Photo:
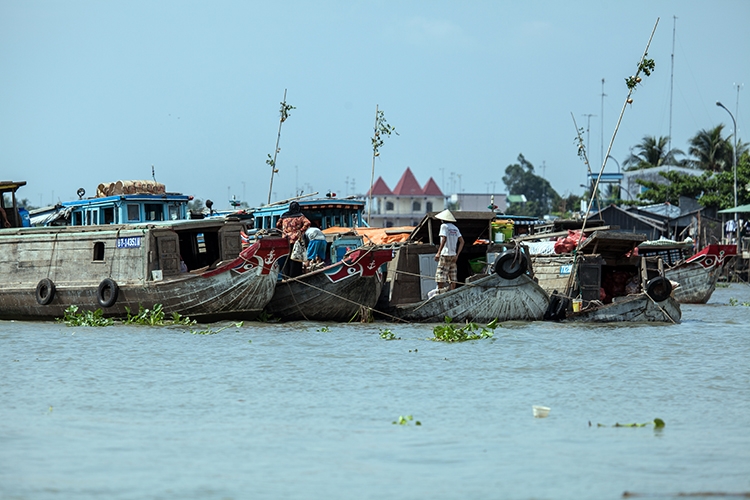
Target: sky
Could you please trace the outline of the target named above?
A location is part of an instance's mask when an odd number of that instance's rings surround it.
[[[392,190],[408,166],[422,186],[432,177],[445,193],[508,193],[501,177],[521,153],[560,195],[583,194],[587,168],[578,155],[576,132],[580,130],[595,173],[610,150],[605,172],[615,172],[645,136],[672,136],[672,147],[687,151],[691,136],[724,123],[727,135],[733,133],[732,118],[714,103],[721,100],[736,118],[739,138],[747,143],[750,112],[750,1],[742,0],[523,1],[344,1],[0,0],[0,180],[27,181],[17,194],[36,207],[74,199],[79,187],[92,197],[100,183],[153,178],[170,190],[213,201],[215,208],[229,207],[231,197],[255,206],[309,192],[363,195],[369,190],[373,169],[372,137],[377,108],[398,134],[386,138],[373,168]],[[647,55],[657,64],[651,76],[644,76],[628,105],[625,79],[634,74],[656,25]],[[272,188],[268,155],[273,156],[279,131],[280,105],[285,93],[291,116],[282,124]]]

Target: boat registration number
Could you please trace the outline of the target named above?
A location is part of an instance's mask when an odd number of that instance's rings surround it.
[[[562,277],[562,275],[570,275],[572,270],[572,264],[567,264],[569,265],[562,265],[561,264],[559,273]]]
[[[137,237],[125,237],[117,239],[117,248],[139,248],[141,245],[141,236]]]

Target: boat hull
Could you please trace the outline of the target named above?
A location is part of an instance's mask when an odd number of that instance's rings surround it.
[[[62,318],[69,306],[77,306],[81,312],[101,309],[103,317],[127,317],[128,313],[137,314],[141,308],[153,309],[158,303],[167,316],[175,313],[203,322],[225,319],[254,319],[273,296],[279,270],[278,258],[288,253],[288,243],[282,238],[270,238],[261,240],[211,269],[164,274],[168,264],[179,258],[177,232],[163,228],[145,227],[133,228],[125,226],[117,229],[71,229],[50,232],[21,230],[16,234],[5,234],[0,237],[0,245],[9,259],[0,292],[0,320],[50,320]],[[90,250],[98,245],[103,249],[101,258],[92,263]],[[225,227],[221,222],[202,224],[200,234],[208,238],[210,225]],[[227,237],[239,248],[239,230],[233,230]],[[161,270],[149,270],[156,263],[161,264]],[[125,248],[129,241],[134,246]]]
[[[488,324],[491,320],[506,321],[518,320],[525,321],[542,320],[549,305],[549,296],[535,281],[525,274],[511,280],[504,279],[494,273],[450,291],[436,295],[427,300],[416,303],[397,305],[386,311],[395,318],[413,322],[434,323],[441,323],[448,317],[457,322],[471,321]]]
[[[304,320],[327,321],[352,321],[364,310],[372,309],[376,304],[382,289],[383,275],[379,267],[392,259],[392,249],[365,249],[356,251],[335,264],[319,270],[294,278],[284,280],[278,283],[272,298],[265,308],[266,313],[283,321]]]
[[[701,251],[683,262],[665,270],[665,277],[680,284],[673,293],[679,303],[702,304],[707,303],[714,291],[726,259],[736,255],[736,247],[732,245],[708,245]]]
[[[568,313],[566,321],[575,322],[601,322],[605,323],[622,322],[665,323],[672,324],[679,323],[681,319],[681,310],[678,302],[671,296],[660,302],[655,301],[645,293],[640,293],[618,298],[610,304],[590,307],[579,312]]]

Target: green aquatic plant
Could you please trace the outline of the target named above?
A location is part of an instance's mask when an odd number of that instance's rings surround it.
[[[452,318],[446,316],[444,324],[434,326],[433,331],[434,337],[429,340],[447,342],[461,342],[486,338],[491,338],[494,333],[494,329],[500,326],[496,318],[483,327],[473,322],[469,322],[462,326],[458,326],[452,323]]]
[[[631,428],[638,427],[645,427],[649,425],[653,425],[655,429],[656,428],[661,428],[665,427],[665,422],[659,418],[654,418],[653,422],[639,423],[630,423],[624,424],[616,423],[611,427],[627,427]],[[609,427],[604,424],[598,423],[596,427]],[[591,424],[589,421],[589,427]]]
[[[194,335],[214,335],[220,333],[220,332],[232,327],[241,328],[245,322],[241,322],[235,323],[231,323],[215,330],[210,328],[205,328],[207,329],[202,330],[190,331]]]
[[[386,328],[381,328],[380,331],[380,335],[381,339],[386,340],[400,340],[400,337],[396,337],[396,336],[390,329]]]
[[[270,314],[264,310],[257,316],[256,321],[266,323],[275,323],[279,321],[279,319]]]
[[[405,416],[400,416],[399,415],[398,420],[392,422],[392,424],[397,425],[409,425],[409,422],[413,421],[413,416],[411,415],[407,415]],[[417,420],[415,423],[416,426],[422,426],[421,422]]]
[[[130,307],[126,307],[127,318],[122,322],[125,324],[136,324],[150,326],[162,326],[167,324],[192,325],[197,322],[186,316],[183,316],[176,312],[172,313],[172,320],[165,320],[166,315],[161,304],[154,304],[153,309],[145,308],[141,305],[139,307],[139,312],[136,314],[131,313]]]
[[[330,327],[324,326],[315,331],[323,333],[327,333],[331,331]]]
[[[729,305],[732,306],[737,306],[738,304],[738,299],[731,297],[729,300]]]
[[[63,318],[57,320],[63,322],[68,326],[86,326],[95,327],[110,326],[114,324],[114,320],[112,319],[103,317],[103,313],[102,309],[97,309],[94,311],[79,311],[78,305],[71,305],[65,310]]]

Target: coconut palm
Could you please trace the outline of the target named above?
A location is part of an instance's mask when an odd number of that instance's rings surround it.
[[[733,163],[732,159],[733,147],[729,138],[722,138],[723,124],[720,124],[712,129],[704,129],[699,132],[689,141],[690,145],[688,152],[693,158],[687,161],[692,167],[714,172],[719,172],[731,170]]]
[[[676,157],[679,155],[684,155],[684,152],[678,149],[667,150],[669,141],[669,137],[664,137],[644,136],[642,142],[631,149],[631,155],[623,162],[624,170],[629,171],[646,169],[659,167],[663,165],[674,165],[678,164]]]

